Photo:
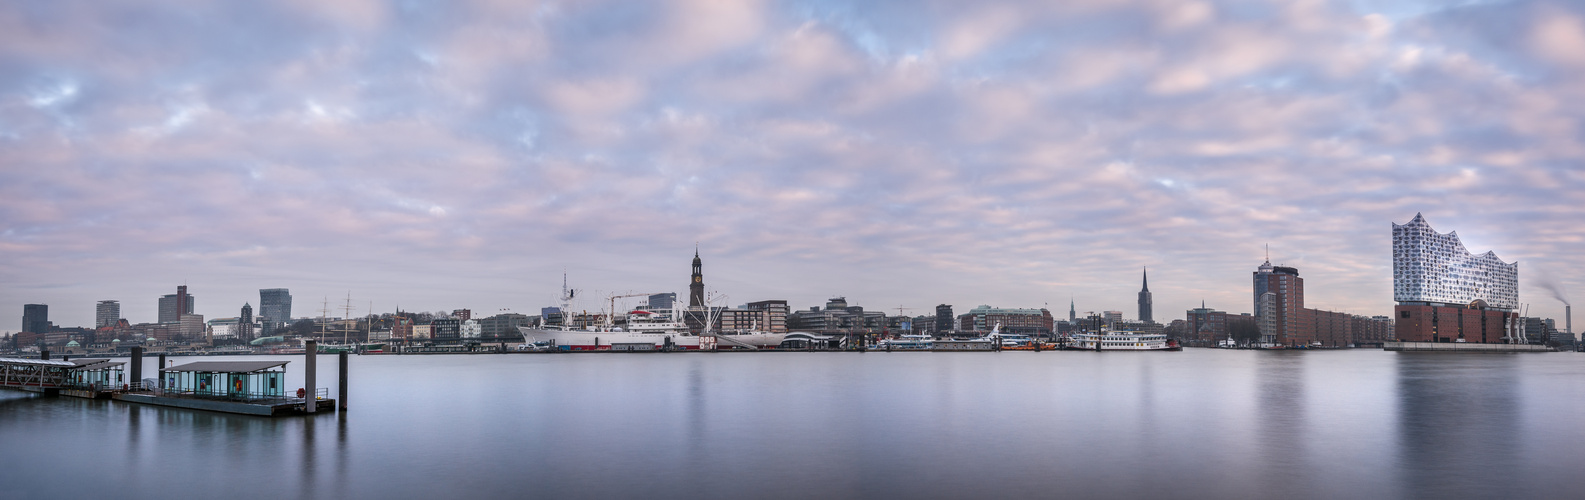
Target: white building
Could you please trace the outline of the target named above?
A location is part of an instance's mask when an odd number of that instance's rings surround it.
[[[477,319],[469,319],[462,322],[461,321],[459,333],[461,338],[468,339],[476,339],[482,337],[482,325]]]
[[[1490,251],[1480,255],[1472,255],[1464,246],[1455,232],[1440,234],[1433,230],[1419,213],[1409,223],[1401,225],[1394,223],[1392,227],[1394,260],[1394,300],[1400,303],[1420,303],[1465,306],[1482,299],[1490,309],[1513,311],[1518,305],[1517,263],[1505,263]]]
[[[236,338],[239,325],[239,318],[220,318],[208,321],[208,325],[210,332],[210,338],[215,339],[227,339]]]
[[[416,340],[426,340],[431,338],[432,329],[432,325],[426,324],[421,325],[413,325],[412,330],[412,338]]]

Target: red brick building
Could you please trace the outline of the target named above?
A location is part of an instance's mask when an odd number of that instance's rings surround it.
[[[1308,345],[1310,336],[1307,331],[1304,309],[1304,282],[1295,267],[1272,266],[1268,259],[1253,273],[1255,317],[1261,332],[1263,343],[1282,345]]]
[[[1417,342],[1452,342],[1501,343],[1517,320],[1517,313],[1480,307],[1479,303],[1464,307],[1459,307],[1440,305],[1399,305],[1395,307],[1396,322],[1394,335],[1397,340]]]

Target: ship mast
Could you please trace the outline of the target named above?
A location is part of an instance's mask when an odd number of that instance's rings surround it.
[[[344,321],[349,320],[351,318],[350,314],[352,309],[350,302],[350,290],[347,294],[346,302],[344,306]],[[343,340],[343,346],[348,345],[350,329],[348,325],[344,324],[342,326]]]

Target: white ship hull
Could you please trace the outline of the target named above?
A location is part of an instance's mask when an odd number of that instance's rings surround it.
[[[779,346],[786,337],[786,333],[753,332],[731,333],[719,332],[716,336],[724,337],[761,348],[775,348]],[[731,344],[728,342],[723,342],[717,345],[724,347]]]
[[[1167,336],[1160,334],[1149,334],[1127,331],[1107,332],[1099,335],[1087,333],[1075,334],[1066,348],[1075,350],[1126,351],[1172,351],[1181,350],[1180,346],[1168,341]]]
[[[669,343],[672,348],[691,350],[700,348],[700,337],[691,335],[682,335],[675,333],[659,333],[546,329],[523,327],[518,327],[527,342],[534,343],[545,343],[551,345],[553,349],[574,351],[597,350],[612,350],[613,346],[624,347],[647,343],[654,349],[661,349]]]

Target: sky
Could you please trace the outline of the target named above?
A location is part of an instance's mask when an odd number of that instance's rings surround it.
[[[0,332],[20,329],[23,303],[45,303],[58,326],[92,326],[95,301],[119,299],[125,319],[154,322],[159,297],[186,283],[206,318],[232,317],[263,288],[290,288],[296,316],[317,316],[329,301],[332,317],[403,310],[536,313],[555,303],[564,277],[585,296],[686,291],[694,250],[703,257],[706,285],[726,305],[781,298],[800,310],[839,296],[872,310],[932,315],[935,305],[1029,307],[1134,313],[1142,269],[1148,268],[1158,322],[1200,305],[1237,313],[1252,311],[1251,273],[1264,260],[1299,268],[1308,307],[1369,315],[1392,314],[1391,227],[1422,213],[1437,231],[1456,231],[1471,251],[1519,262],[1521,300],[1533,315],[1562,318],[1562,302],[1549,290],[1585,295],[1585,6],[1577,2],[1259,1],[865,2],[197,1],[111,2],[9,1],[0,6]],[[591,298],[573,307],[593,311],[603,306]]]

